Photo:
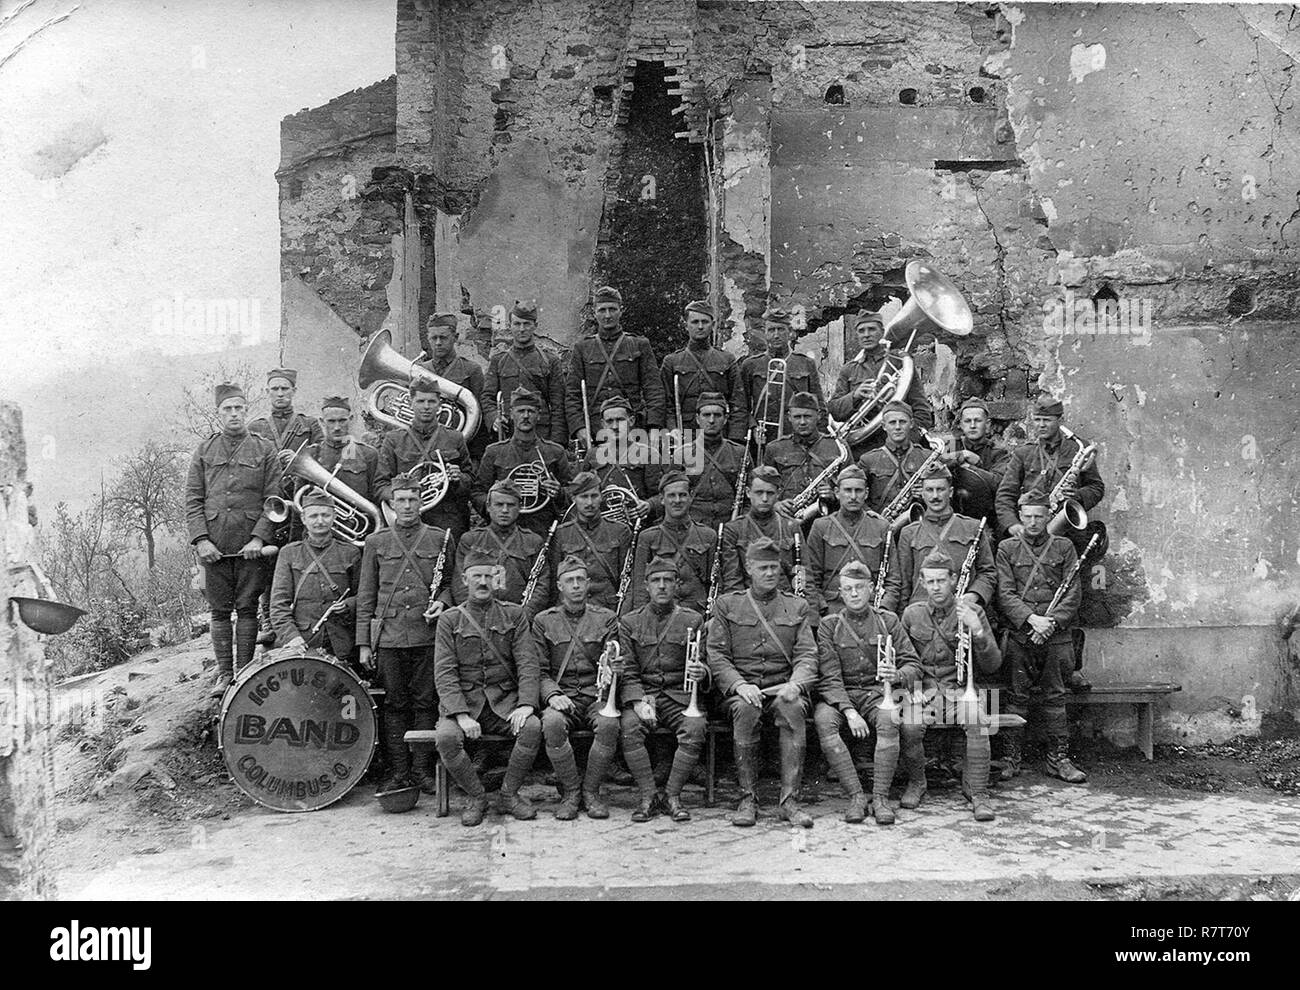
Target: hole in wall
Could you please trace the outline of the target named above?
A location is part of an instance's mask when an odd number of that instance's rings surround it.
[[[845,105],[846,101],[844,89],[843,85],[837,82],[832,84],[826,89],[824,97],[824,102],[829,105]]]
[[[916,105],[918,97],[918,91],[914,88],[909,87],[899,91],[898,97],[900,104],[907,105]]]
[[[980,86],[973,86],[968,91],[968,96],[973,103],[980,104],[986,100],[986,90]]]
[[[1227,301],[1227,311],[1230,316],[1244,316],[1254,312],[1258,308],[1257,294],[1253,287],[1245,285],[1239,285],[1232,290]]]

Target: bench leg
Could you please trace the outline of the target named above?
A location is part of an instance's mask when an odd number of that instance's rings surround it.
[[[705,807],[711,807],[715,805],[716,742],[717,736],[714,732],[706,732],[706,763],[705,786]]]
[[[435,778],[436,782],[436,816],[441,818],[449,816],[449,783],[447,773],[440,756],[436,760]]]
[[[1147,762],[1153,760],[1153,745],[1154,703],[1137,703],[1138,723],[1138,744]]]

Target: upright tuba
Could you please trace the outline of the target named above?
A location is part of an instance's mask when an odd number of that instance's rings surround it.
[[[284,470],[284,475],[299,478],[324,491],[334,503],[335,515],[332,531],[336,538],[359,546],[363,545],[367,536],[377,531],[382,525],[380,509],[330,472],[305,450],[305,441],[299,447]],[[303,509],[301,498],[307,487],[298,488],[290,501],[275,495],[265,500],[264,511],[270,521],[278,524],[288,519],[290,510],[295,510],[301,515]]]
[[[394,429],[405,429],[411,425],[412,417],[408,393],[410,383],[414,380],[432,381],[445,400],[438,418],[443,425],[462,434],[468,442],[477,431],[481,421],[481,409],[477,398],[466,388],[437,375],[405,358],[392,346],[390,330],[380,330],[366,347],[358,374],[359,386],[365,390],[363,397],[366,410],[372,417]]]
[[[973,331],[973,318],[970,308],[952,281],[924,261],[913,260],[905,267],[904,280],[910,296],[907,303],[889,322],[884,331],[885,355],[873,386],[873,393],[850,419],[860,424],[849,431],[847,439],[851,446],[857,446],[881,428],[883,417],[882,408],[891,401],[904,401],[916,372],[913,359],[908,352],[918,332],[935,332],[941,330],[953,336],[967,336]],[[893,350],[900,340],[901,348]]]

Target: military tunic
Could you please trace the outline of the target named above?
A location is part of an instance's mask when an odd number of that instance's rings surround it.
[[[494,574],[494,596],[497,601],[523,604],[522,597],[534,564],[545,543],[544,537],[515,525],[504,531],[491,524],[485,527],[472,529],[458,541],[455,566],[450,586],[452,598],[457,605],[468,601],[468,591],[463,574],[464,561],[472,549],[494,555],[497,560],[497,568]],[[547,574],[543,569],[531,602],[526,603],[529,616],[549,606],[553,589],[546,580]]]
[[[309,446],[323,441],[323,429],[317,417],[291,411],[287,416],[272,415],[255,419],[248,424],[248,431],[272,441],[276,451],[295,450],[304,443]]]
[[[998,525],[995,502],[996,492],[1010,458],[1010,452],[998,446],[989,437],[972,443],[963,436],[957,438],[956,451],[975,453],[979,458],[978,465],[961,464],[953,467],[953,475],[956,492],[954,497],[960,500],[960,504],[953,503],[963,514],[977,518],[983,517],[988,521],[990,534],[995,532]]]
[[[644,530],[639,534],[635,551],[632,580],[632,605],[637,608],[648,604],[649,596],[645,582],[646,567],[657,556],[673,557],[677,561],[678,581],[676,599],[683,605],[702,613],[706,608],[709,592],[708,582],[712,573],[717,542],[717,533],[687,519],[679,523],[667,520],[660,524]]]
[[[280,493],[280,470],[273,443],[251,432],[234,439],[218,433],[199,444],[192,458],[186,479],[185,504],[188,533],[192,545],[208,538],[223,554],[237,553],[254,535],[269,542],[275,527],[263,513],[264,499]]]
[[[618,624],[618,637],[624,660],[624,671],[620,684],[620,701],[625,707],[649,697],[660,703],[666,697],[671,703],[666,710],[675,711],[688,705],[690,695],[683,689],[688,642],[704,622],[701,613],[675,603],[665,609],[646,604],[625,615]],[[703,695],[705,684],[700,684],[700,704],[703,708]]]
[[[789,434],[781,439],[772,441],[764,448],[763,464],[777,468],[781,474],[781,486],[777,495],[780,500],[792,499],[802,493],[817,475],[840,456],[840,447],[827,435],[819,434],[804,438]],[[834,480],[832,476],[827,482],[834,489]]]
[[[362,550],[353,545],[330,537],[326,544],[317,549],[305,541],[290,543],[279,552],[270,594],[271,620],[279,644],[284,645],[300,635],[308,647],[320,647],[344,661],[354,660],[356,596],[359,591]],[[347,611],[331,616],[314,636],[309,632],[326,610],[342,597]]]
[[[497,436],[496,419],[500,414],[506,417],[505,433],[508,438],[512,429],[509,423],[510,398],[516,388],[523,387],[539,396],[541,404],[538,415],[536,431],[539,436],[564,447],[569,439],[564,403],[564,373],[558,357],[542,350],[533,343],[526,348],[511,347],[494,353],[490,358],[482,397],[484,428],[490,430],[493,437]],[[499,409],[496,401],[499,393],[503,408]]]
[[[746,408],[745,395],[739,363],[733,355],[712,346],[699,347],[689,343],[685,347],[666,356],[661,367],[663,389],[669,409],[667,422],[685,430],[697,429],[696,417],[700,395],[706,392],[715,392],[725,397],[734,414],[728,423],[727,432],[731,440],[743,440],[746,432],[746,422],[740,411]],[[683,422],[677,424],[677,401],[679,397]]]
[[[904,526],[899,534],[893,562],[897,587],[901,590],[904,605],[923,600],[927,597],[924,585],[921,563],[933,549],[940,549],[952,562],[955,571],[959,575],[980,525],[979,521],[950,511],[945,516],[937,516],[927,510],[922,520]],[[988,532],[980,534],[980,542],[972,568],[967,592],[975,594],[982,605],[991,605],[996,592],[997,574]]]
[[[937,684],[947,687],[965,687],[957,682],[955,659],[960,630],[955,598],[944,610],[936,609],[928,600],[913,602],[903,611],[902,624],[919,658],[927,687]],[[978,639],[972,634],[971,648],[977,671],[990,676],[997,672],[1002,662],[1002,657],[985,611],[978,606],[973,606],[983,631],[983,639]]]
[[[430,357],[425,352],[416,364],[451,382],[468,390],[480,402],[480,412],[484,400],[485,390],[485,378],[483,368],[476,362],[456,354],[444,359],[437,359]],[[485,416],[474,435],[466,441],[467,448],[475,461],[480,457],[490,438]],[[445,404],[449,401],[444,399]]]
[[[564,487],[573,477],[573,467],[565,448],[556,443],[535,437],[528,441],[517,435],[506,440],[489,444],[483,456],[473,480],[472,497],[475,506],[486,518],[488,496],[491,485],[497,481],[506,479],[514,468],[526,463],[544,463],[548,473],[560,483],[560,490],[546,505],[532,513],[521,513],[518,520],[521,527],[542,535],[548,531],[551,523],[562,516],[567,505],[567,498]]]
[[[731,520],[739,474],[745,456],[744,445],[719,438],[715,441],[705,437],[687,446],[683,452],[683,462],[686,466],[692,499],[690,513],[694,520],[716,532],[717,526]]]
[[[519,706],[539,707],[540,662],[537,645],[524,612],[518,605],[493,599],[484,608],[468,601],[446,611],[438,619],[434,665],[440,712],[445,718],[466,715],[476,718],[487,708],[503,721]]]
[[[578,471],[591,471],[597,474],[602,491],[610,485],[633,491],[641,500],[650,502],[650,510],[642,525],[647,525],[662,514],[662,499],[658,494],[658,484],[665,468],[659,463],[659,453],[645,444],[638,443],[625,445],[597,445],[589,449],[579,466]]]
[[[593,524],[576,518],[559,526],[552,542],[549,575],[552,587],[556,586],[558,566],[568,555],[576,555],[585,561],[588,567],[589,589],[589,601],[604,608],[615,608],[617,601],[618,586],[625,560],[632,551],[632,531],[625,525],[598,517]]]
[[[444,543],[446,530],[418,523],[410,527],[395,526],[370,535],[365,542],[356,610],[356,639],[359,646],[402,648],[427,647],[434,643],[433,629],[422,618],[430,599],[430,590],[437,559]],[[450,562],[455,552],[455,538],[449,544],[439,595],[450,577]],[[379,640],[371,642],[370,619],[382,620]]]
[[[554,694],[563,694],[573,700],[583,715],[598,702],[596,685],[598,663],[606,644],[615,632],[614,612],[587,602],[581,614],[573,615],[562,604],[542,611],[533,619],[531,628],[539,650],[541,667],[540,697],[544,706]]]
[[[996,493],[996,508],[998,521],[1004,532],[1019,524],[1017,501],[1022,492],[1034,489],[1048,495],[1068,469],[1072,460],[1081,448],[1078,438],[1059,435],[1053,444],[1035,442],[1020,445],[1011,453]],[[1092,463],[1079,474],[1074,497],[1086,511],[1093,509],[1104,497],[1105,489],[1094,458]]]
[[[742,591],[750,585],[744,558],[745,550],[749,543],[760,536],[767,536],[774,540],[780,553],[781,571],[778,590],[785,592],[791,591],[795,566],[803,562],[795,558],[794,546],[797,527],[795,523],[775,513],[764,519],[759,519],[750,512],[724,525],[722,543],[722,593]]]
[[[414,426],[386,433],[379,455],[375,481],[381,500],[391,501],[391,479],[425,461],[436,460],[435,453],[440,453],[446,466],[456,465],[462,470],[460,480],[450,484],[446,496],[431,510],[421,514],[421,519],[428,525],[451,529],[457,535],[469,528],[469,500],[473,475],[469,451],[462,435],[439,424],[426,434]]]
[[[868,607],[861,614],[851,615],[843,611],[825,617],[818,629],[818,693],[827,705],[842,712],[852,708],[865,717],[878,708],[884,697],[885,684],[878,680],[877,659],[884,636],[892,637],[897,675],[893,683],[896,692],[900,685],[910,690],[922,677],[921,662],[901,623],[893,613]]]
[[[877,583],[883,580],[885,589],[882,606],[891,612],[897,605],[899,590],[891,567],[881,572],[887,529],[881,516],[869,511],[862,512],[856,520],[841,509],[835,513],[813,520],[803,558],[809,572],[808,597],[815,613],[822,615],[843,609],[838,577],[844,566],[853,561],[859,561],[867,565]]]
[[[869,451],[860,457],[858,463],[867,475],[868,483],[868,506],[873,512],[883,513],[884,508],[900,493],[903,487],[917,472],[932,453],[931,448],[917,444],[911,444],[903,448],[895,449],[891,443]]]
[[[570,437],[585,427],[593,440],[599,428],[599,406],[604,399],[619,394],[631,402],[634,425],[645,427],[663,427],[665,420],[665,399],[658,366],[648,339],[619,330],[612,337],[598,334],[578,340],[571,349],[566,380],[566,411]],[[593,418],[585,423],[581,385],[585,381],[587,389],[588,408]]]

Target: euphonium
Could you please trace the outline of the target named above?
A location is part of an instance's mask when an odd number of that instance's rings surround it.
[[[611,639],[605,646],[598,663],[596,688],[598,698],[602,690],[608,690],[607,701],[598,714],[610,718],[617,718],[621,715],[616,700],[618,687],[616,665],[620,659],[621,649],[617,639]]]
[[[405,358],[391,345],[391,331],[381,329],[366,347],[358,374],[359,386],[367,391],[363,397],[366,409],[372,417],[394,429],[405,429],[411,425],[412,419],[408,393],[412,380],[432,381],[446,400],[439,415],[439,420],[447,427],[461,433],[467,441],[477,432],[481,419],[481,409],[477,398],[466,388],[437,375]]]
[[[891,401],[904,401],[915,375],[915,365],[908,352],[918,332],[943,331],[952,336],[967,336],[973,331],[973,317],[969,307],[954,283],[926,262],[915,260],[908,263],[904,272],[904,282],[910,296],[907,302],[884,328],[885,357],[873,385],[873,394],[854,415],[853,420],[864,419],[868,409],[875,414],[857,429],[851,429],[847,438],[850,445],[857,446],[882,427],[884,405]],[[891,352],[896,341],[904,341],[896,357]]]
[[[1087,512],[1079,502],[1072,498],[1064,498],[1064,490],[1069,486],[1075,485],[1081,472],[1090,465],[1096,455],[1097,443],[1085,445],[1071,430],[1061,426],[1061,433],[1077,442],[1080,448],[1075,454],[1069,467],[1053,488],[1049,496],[1049,508],[1053,516],[1047,527],[1047,532],[1053,535],[1061,535],[1068,526],[1078,530],[1084,529],[1088,524]]]
[[[698,694],[699,682],[687,673],[684,676],[683,690],[689,692],[689,702],[683,713],[684,717],[703,717],[705,713],[698,705]],[[698,661],[702,648],[703,623],[687,641],[686,662],[688,666]]]
[[[335,516],[332,531],[335,537],[361,547],[366,537],[380,528],[382,524],[380,509],[330,472],[305,450],[306,442],[299,446],[284,470],[285,476],[298,477],[328,494],[334,504]],[[309,488],[301,486],[290,501],[273,495],[264,502],[264,510],[270,522],[279,523],[287,519],[291,509],[302,515],[301,497]]]

